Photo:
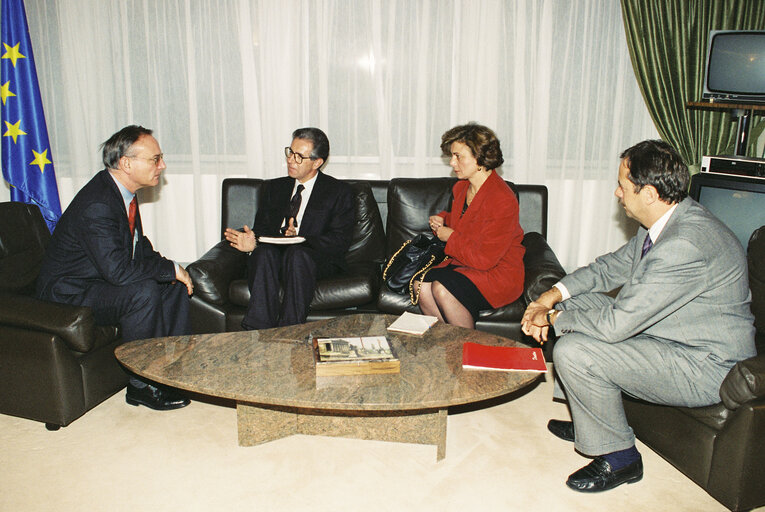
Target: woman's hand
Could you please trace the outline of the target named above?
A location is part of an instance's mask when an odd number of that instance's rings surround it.
[[[434,234],[436,234],[439,228],[444,226],[444,221],[443,217],[436,215],[434,215],[429,217],[429,221],[430,227]]]
[[[447,242],[449,238],[454,231],[455,230],[451,228],[446,226],[442,226],[433,231],[438,239],[444,242]]]
[[[436,236],[440,240],[446,242],[453,232],[453,229],[445,226],[443,217],[438,215],[434,215],[429,217],[429,224],[431,229]]]

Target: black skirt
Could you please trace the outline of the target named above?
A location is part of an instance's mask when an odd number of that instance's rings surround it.
[[[474,284],[468,277],[461,273],[456,271],[456,267],[452,265],[447,265],[446,267],[433,269],[427,272],[424,281],[429,282],[438,281],[472,314],[474,321],[478,319],[479,310],[492,309],[492,307]]]

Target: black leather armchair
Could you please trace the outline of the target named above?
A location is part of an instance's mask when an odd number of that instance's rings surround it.
[[[0,203],[0,413],[18,416],[43,422],[51,431],[67,425],[125,386],[127,377],[114,356],[114,349],[120,342],[118,328],[95,326],[90,308],[78,307],[39,300],[33,297],[35,282],[50,235],[39,209],[35,206],[14,202]]]
[[[711,495],[731,510],[745,510],[765,505],[765,225],[753,233],[748,246],[748,262],[755,320],[758,355],[736,364],[728,374],[720,389],[721,403],[701,408],[669,407],[626,398],[624,402],[627,418],[637,437],[703,488]]]

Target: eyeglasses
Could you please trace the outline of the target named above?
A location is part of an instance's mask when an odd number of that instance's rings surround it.
[[[127,158],[135,159],[139,159],[146,160],[152,163],[156,166],[158,166],[160,162],[161,161],[162,161],[164,156],[162,152],[160,154],[150,158],[135,156],[128,156],[126,155]]]
[[[305,156],[292,150],[291,147],[284,147],[284,151],[286,159],[289,160],[289,158],[294,156],[296,164],[300,164],[305,159],[309,159],[313,160],[315,158],[311,156]]]

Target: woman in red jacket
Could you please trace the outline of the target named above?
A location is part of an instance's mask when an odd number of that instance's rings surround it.
[[[522,245],[523,231],[519,223],[519,208],[516,196],[506,183],[494,170],[504,162],[497,136],[487,127],[471,123],[455,127],[443,134],[441,148],[444,154],[451,157],[450,164],[459,180],[454,187],[451,211],[444,211],[430,217],[430,227],[439,239],[446,242],[445,252],[447,260],[427,273],[420,288],[419,305],[424,314],[435,316],[449,324],[473,328],[480,310],[500,308],[516,300],[522,294],[524,279],[523,257],[525,250]]]

